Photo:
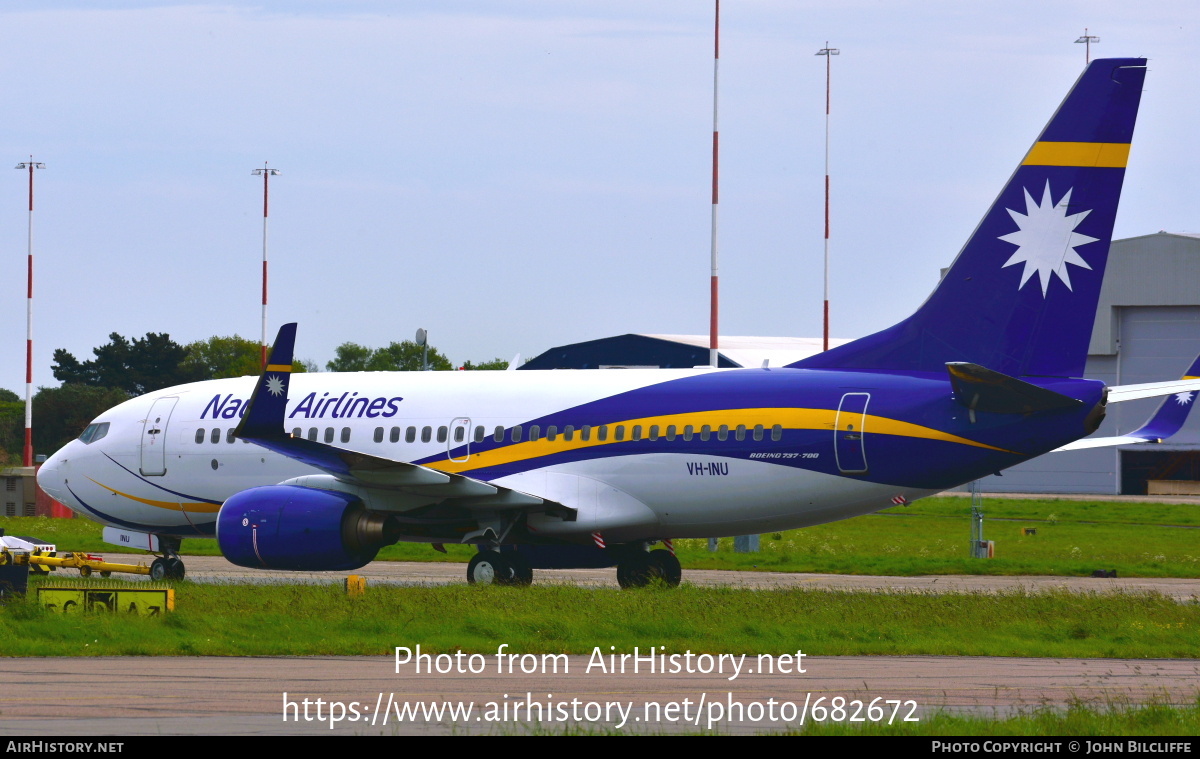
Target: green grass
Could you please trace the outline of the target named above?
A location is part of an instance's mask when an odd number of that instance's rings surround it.
[[[1038,736],[1091,737],[1092,741],[1107,742],[1114,737],[1195,736],[1200,730],[1200,704],[1180,705],[1158,702],[1141,705],[1122,703],[1099,705],[1076,702],[1063,709],[1043,707],[1001,718],[941,712],[923,717],[920,722],[870,723],[834,723],[812,724],[799,731],[789,731],[785,734],[822,735],[894,735],[975,737],[1000,736]],[[1086,745],[1079,753],[1087,752]]]
[[[388,655],[394,647],[420,643],[424,652],[494,652],[501,641],[521,653],[590,653],[593,646],[616,646],[618,651],[661,644],[671,651],[749,654],[806,651],[813,655],[972,655],[1050,657],[1186,658],[1200,657],[1200,603],[1181,604],[1161,595],[1006,592],[998,594],[855,593],[808,590],[758,590],[693,588],[626,591],[546,585],[522,589],[469,586],[417,588],[369,587],[365,598],[347,599],[339,586],[295,586],[203,585],[176,583],[176,611],[163,618],[135,618],[122,615],[51,613],[27,599],[0,607],[0,652],[8,656],[117,655]]]
[[[676,540],[676,547],[684,569],[717,569],[891,575],[968,574],[1089,576],[1095,569],[1115,569],[1120,576],[1200,578],[1200,530],[1183,528],[1200,525],[1200,505],[1035,499],[985,499],[985,537],[996,542],[996,559],[982,560],[969,558],[970,504],[967,498],[946,497],[928,499],[863,517],[763,536],[759,554],[734,554],[731,539],[722,539],[718,553],[708,553],[705,540]],[[100,540],[100,527],[87,520],[12,518],[4,521],[11,534],[31,534],[57,543],[61,549],[102,553],[118,550]],[[400,544],[382,549],[379,560],[466,562],[475,551],[471,546],[447,545],[447,554],[438,553],[425,544]],[[182,552],[194,555],[220,555],[215,540],[185,540]],[[1036,536],[1022,535],[1024,527],[1036,528]]]

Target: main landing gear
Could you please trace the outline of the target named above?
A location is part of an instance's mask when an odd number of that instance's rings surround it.
[[[664,549],[647,550],[647,545],[642,543],[609,547],[616,557],[617,579],[621,588],[638,588],[657,583],[673,588],[681,584],[682,572],[680,562],[670,550]],[[469,584],[515,586],[522,587],[531,585],[533,578],[532,568],[528,559],[517,551],[499,551],[492,549],[481,549],[470,561],[467,568],[467,580]],[[601,563],[581,564],[575,566],[606,566],[602,558]],[[571,565],[557,564],[552,566],[562,567]]]
[[[656,549],[648,552],[638,547],[631,547],[626,555],[617,565],[617,580],[622,589],[645,587],[655,582],[661,582],[668,587],[676,587],[680,584],[682,576],[681,564],[671,551],[664,549]]]

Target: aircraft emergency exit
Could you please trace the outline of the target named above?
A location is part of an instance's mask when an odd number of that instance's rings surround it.
[[[142,534],[165,555],[159,571],[182,576],[177,550],[181,537],[216,537],[226,558],[239,565],[269,569],[350,570],[371,561],[381,547],[399,541],[475,544],[479,550],[466,569],[469,582],[529,583],[533,568],[616,565],[621,586],[638,586],[658,577],[675,585],[682,575],[669,541],[784,530],[857,516],[940,492],[1084,439],[1099,427],[1109,401],[1200,389],[1196,378],[1124,389],[1081,378],[1142,89],[1145,59],[1094,60],[1077,81],[927,301],[896,326],[781,368],[739,369],[290,374],[296,325],[282,327],[262,376],[202,382],[156,391],[107,411],[42,467],[41,487],[78,512],[128,534]],[[1134,442],[1161,438],[1162,425]]]

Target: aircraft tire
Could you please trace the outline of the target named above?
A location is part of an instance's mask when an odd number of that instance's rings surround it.
[[[167,575],[169,579],[178,580],[183,580],[185,576],[185,568],[183,560],[177,556],[172,556],[167,558],[166,562],[167,566]]]
[[[149,576],[151,580],[158,581],[165,579],[168,573],[168,569],[166,559],[160,557],[151,562]]]
[[[532,584],[533,578],[533,570],[529,562],[524,556],[514,550],[513,552],[505,553],[504,558],[511,566],[513,571],[512,581],[508,584],[521,587],[526,587]]]
[[[469,584],[493,585],[511,585],[514,574],[513,566],[499,552],[488,550],[481,550],[470,561],[467,568],[467,580]]]
[[[641,550],[636,550],[629,553],[617,566],[617,579],[621,589],[637,588],[644,587],[649,584],[652,578],[652,568],[649,554]]]
[[[680,584],[682,577],[682,571],[679,559],[666,549],[657,549],[649,552],[648,556],[652,579],[659,579],[669,587],[675,588]]]

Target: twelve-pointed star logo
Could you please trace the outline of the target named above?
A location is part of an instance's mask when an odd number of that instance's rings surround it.
[[[1035,272],[1039,275],[1043,296],[1046,296],[1052,275],[1056,275],[1069,289],[1073,289],[1069,276],[1068,263],[1091,270],[1091,266],[1075,251],[1075,247],[1094,242],[1097,238],[1075,233],[1074,229],[1090,214],[1089,210],[1070,215],[1066,214],[1073,189],[1069,189],[1057,204],[1053,203],[1049,181],[1047,181],[1040,204],[1034,201],[1027,188],[1024,191],[1027,211],[1023,214],[1006,208],[1019,230],[999,237],[999,239],[1019,246],[1001,268],[1023,262],[1024,268],[1018,289],[1022,288]]]
[[[266,387],[268,392],[275,396],[280,396],[283,392],[283,382],[277,375],[273,375],[267,378]]]
[[[1190,391],[1186,391],[1176,394],[1175,397],[1176,403],[1180,405],[1187,405],[1194,399],[1194,392]]]

